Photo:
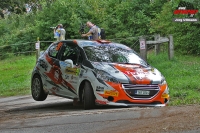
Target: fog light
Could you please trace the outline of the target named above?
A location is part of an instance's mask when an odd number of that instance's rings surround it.
[[[169,100],[165,98],[164,103],[167,103],[168,101]]]
[[[169,94],[164,93],[164,94],[161,95],[161,98],[169,98]]]
[[[109,100],[107,101],[113,101],[115,99],[111,96],[110,95],[107,99]]]

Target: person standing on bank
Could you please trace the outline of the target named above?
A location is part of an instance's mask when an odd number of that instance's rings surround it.
[[[57,40],[57,41],[64,40],[65,40],[65,36],[66,32],[65,29],[64,29],[62,24],[58,24],[56,28],[54,30],[54,38],[58,39]]]
[[[82,37],[88,36],[88,39],[91,40],[98,40],[99,39],[98,34],[98,27],[89,21],[85,24],[91,29],[87,32],[89,33],[83,34],[82,33]]]

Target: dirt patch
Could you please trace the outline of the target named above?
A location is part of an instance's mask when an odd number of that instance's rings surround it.
[[[100,131],[108,133],[110,132],[123,133],[128,133],[132,132],[137,133],[154,133],[177,132],[177,133],[189,131],[193,131],[197,130],[200,131],[200,106],[198,105],[188,105],[190,106],[185,106],[173,107],[173,106],[161,108],[160,108],[157,113],[156,110],[141,110],[141,117],[137,119],[130,119],[126,122],[122,124],[121,125],[111,129],[107,129],[104,131]]]

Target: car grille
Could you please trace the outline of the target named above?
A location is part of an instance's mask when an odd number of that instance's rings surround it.
[[[156,96],[159,92],[159,90],[160,90],[158,85],[139,85],[135,84],[137,85],[131,84],[122,84],[122,87],[126,93],[130,98],[137,99],[150,99]],[[138,92],[142,92],[143,93],[138,93]]]

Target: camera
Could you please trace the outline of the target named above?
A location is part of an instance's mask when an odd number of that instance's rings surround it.
[[[57,27],[50,27],[51,29],[55,29]]]
[[[52,29],[57,29],[59,27],[57,26],[55,27],[49,27]]]

